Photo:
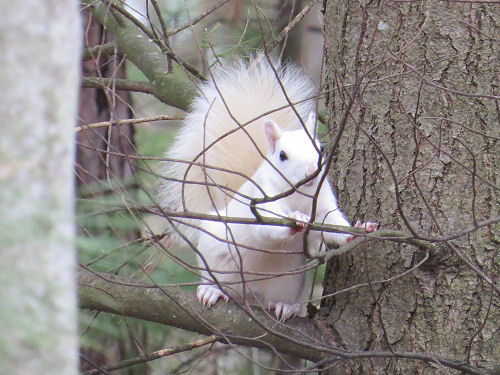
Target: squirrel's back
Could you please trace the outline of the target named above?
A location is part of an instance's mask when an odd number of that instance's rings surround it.
[[[262,161],[260,154],[266,155],[268,146],[263,133],[263,118],[271,118],[284,130],[298,129],[302,124],[288,102],[299,103],[293,106],[304,121],[314,108],[314,85],[297,67],[274,64],[274,68],[278,72],[279,82],[272,67],[263,55],[259,55],[247,63],[239,61],[230,66],[213,70],[213,80],[201,85],[198,96],[194,99],[189,112],[173,144],[166,155],[167,159],[163,169],[160,190],[160,204],[165,210],[181,212],[186,210],[201,213],[206,213],[216,208],[224,207],[243,183],[254,174]],[[196,232],[188,230],[186,234],[190,237]]]

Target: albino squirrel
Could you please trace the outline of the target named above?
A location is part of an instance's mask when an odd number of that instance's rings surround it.
[[[263,55],[259,55],[246,64],[242,62],[215,71],[212,81],[203,85],[173,145],[168,151],[159,193],[162,207],[169,211],[217,215],[221,217],[254,219],[260,217],[291,218],[296,227],[231,223],[221,221],[171,218],[172,239],[180,243],[184,242],[196,250],[202,274],[202,282],[197,291],[199,301],[210,308],[220,297],[227,301],[229,296],[237,301],[274,310],[277,319],[284,320],[297,314],[304,299],[306,258],[303,252],[303,232],[312,214],[313,201],[316,201],[315,222],[346,226],[351,226],[338,207],[336,198],[326,178],[319,187],[322,175],[326,172],[322,166],[320,142],[315,138],[316,117],[314,110],[314,86],[296,67],[277,64],[273,68]],[[355,237],[350,234],[310,231],[308,237],[309,249],[320,249],[322,241],[342,245]],[[256,204],[253,213],[250,205],[251,199],[277,196],[292,189],[296,191],[279,199]],[[371,232],[377,229],[376,223],[357,223],[356,227]],[[311,179],[297,187],[297,183],[307,177]],[[310,177],[319,167],[320,171],[314,179]]]

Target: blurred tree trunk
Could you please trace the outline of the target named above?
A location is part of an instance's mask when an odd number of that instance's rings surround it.
[[[79,131],[77,137],[77,161],[76,165],[77,183],[82,193],[86,192],[88,187],[92,192],[92,184],[105,181],[115,186],[126,185],[131,182],[136,168],[134,160],[126,156],[135,154],[134,143],[134,130],[132,125],[123,126],[103,127]],[[129,91],[117,90],[112,85],[99,88],[88,88],[82,87],[80,91],[79,114],[79,126],[101,122],[119,120],[132,118],[131,97]],[[105,48],[92,53],[91,58],[82,62],[82,77],[91,77],[121,79],[126,78],[125,61],[121,55],[117,54],[116,49],[110,54],[106,54]],[[89,370],[129,357],[130,348],[126,348],[127,339],[108,338],[105,352],[98,352],[89,347],[81,349],[82,358],[81,371]],[[113,36],[108,32],[94,19],[87,12],[83,12],[84,47],[88,48],[113,42]],[[130,231],[121,235],[122,240],[136,240],[140,234],[136,231]],[[106,228],[98,228],[97,232],[106,230]]]
[[[302,23],[290,31],[284,41],[279,47],[283,57],[282,56],[283,61],[288,61],[299,62],[302,46],[302,36],[304,33],[304,25]],[[302,10],[303,4],[303,0],[287,0],[283,2],[279,1],[275,4],[277,15],[276,14],[277,25],[274,26],[275,30],[282,31],[298,13]]]
[[[329,135],[336,134],[350,98],[356,98],[335,156],[333,174],[341,206],[351,220],[359,219],[381,221],[381,227],[397,229],[427,237],[452,234],[499,215],[500,138],[498,94],[499,78],[498,66],[500,13],[498,5],[481,3],[432,1],[400,2],[325,1],[325,19],[327,89],[335,89],[328,95],[327,104],[330,114]],[[428,262],[408,275],[389,282],[376,282],[399,275],[408,270],[422,258],[422,252],[411,246],[386,242],[372,242],[352,254],[338,258],[328,264],[324,284],[324,295],[339,293],[326,299],[320,311],[326,325],[332,329],[332,340],[348,350],[413,350],[446,356],[490,368],[500,356],[500,332],[497,327],[500,317],[498,285],[500,226],[496,223],[445,243]],[[330,374],[435,374],[440,365],[392,359],[367,359],[360,361],[345,361],[329,370]],[[364,82],[354,95],[351,84],[362,78]],[[373,283],[346,292],[340,290],[362,283]]]
[[[81,30],[77,4],[73,1],[44,1],[32,0],[22,2],[0,1],[2,24],[0,43],[0,87],[4,88],[0,103],[2,139],[1,143],[0,182],[1,240],[0,255],[0,361],[3,373],[20,374],[77,374],[77,310],[74,243],[74,186],[73,182],[74,144],[74,123],[77,111]]]
[[[135,174],[135,164],[133,160],[121,155],[111,155],[107,152],[129,155],[134,155],[133,132],[133,126],[114,126],[110,128],[105,127],[94,129],[90,129],[78,132],[77,172],[78,182],[80,186],[103,180],[126,180]],[[115,90],[112,84],[98,89],[94,88],[81,88],[79,112],[80,125],[132,118],[131,99],[129,91]],[[125,78],[125,60],[115,52],[108,56],[102,50],[93,53],[90,59],[82,63],[82,77],[93,77],[119,79]],[[112,35],[104,31],[103,27],[84,11],[84,24],[85,36],[84,40],[86,48],[107,43],[114,41]]]

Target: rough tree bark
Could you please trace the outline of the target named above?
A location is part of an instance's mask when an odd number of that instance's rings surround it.
[[[329,133],[336,134],[350,98],[357,95],[335,155],[333,172],[341,206],[350,219],[379,219],[382,228],[392,228],[426,237],[436,237],[456,233],[481,221],[500,216],[499,177],[500,173],[499,80],[498,66],[500,13],[498,4],[465,2],[423,1],[397,2],[325,1],[325,29],[328,90],[327,104],[331,115]],[[490,368],[500,356],[500,316],[498,288],[500,227],[497,223],[444,243],[444,250],[432,255],[428,263],[405,277],[389,282],[375,283],[407,271],[421,254],[416,247],[383,242],[371,243],[362,251],[335,259],[328,264],[324,286],[324,295],[337,294],[326,299],[321,307],[321,321],[332,330],[332,340],[349,350],[401,350],[426,351]],[[332,374],[435,374],[439,364],[416,363],[402,360],[368,359],[342,362],[328,371]],[[355,284],[374,283],[346,292],[339,291]],[[357,93],[350,85],[358,79],[363,81]]]
[[[81,41],[80,21],[76,1],[44,1],[32,0],[22,2],[0,1],[0,10],[2,15],[0,45],[0,87],[4,88],[0,103],[2,139],[0,146],[0,209],[1,213],[0,278],[0,361],[3,373],[22,374],[77,374],[77,308],[75,270],[73,197],[74,125],[76,117]]]

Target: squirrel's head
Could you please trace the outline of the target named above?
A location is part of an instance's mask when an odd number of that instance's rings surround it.
[[[265,135],[269,145],[268,159],[272,164],[286,179],[282,177],[278,178],[289,188],[291,184],[296,184],[315,173],[321,163],[321,146],[319,142],[315,137],[316,114],[312,111],[305,125],[309,134],[309,136],[303,128],[291,131],[284,131],[272,120],[266,118],[264,126]],[[314,191],[320,178],[320,172],[315,178],[301,186],[300,190],[310,190]],[[277,171],[275,176],[280,176]]]

